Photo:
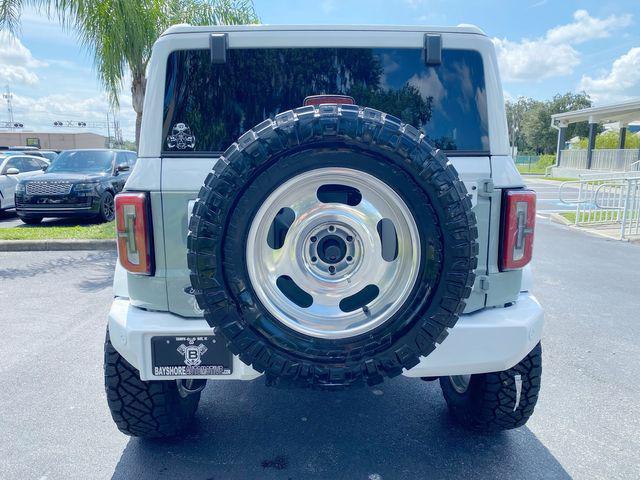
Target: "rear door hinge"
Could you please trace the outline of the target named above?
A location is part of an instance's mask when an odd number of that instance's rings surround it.
[[[481,275],[477,276],[478,287],[480,291],[486,292],[488,291],[490,287],[490,283],[489,278],[487,275]]]
[[[478,196],[485,197],[491,197],[495,191],[494,184],[492,179],[482,179],[478,181]]]

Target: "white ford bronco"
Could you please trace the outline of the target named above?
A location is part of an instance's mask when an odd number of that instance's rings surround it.
[[[195,27],[182,25],[170,28],[156,41],[150,61],[137,164],[116,202],[118,261],[105,346],[105,383],[108,402],[115,424],[126,434],[147,437],[174,436],[183,432],[196,412],[202,389],[219,381],[264,379],[271,386],[335,389],[375,385],[397,375],[439,381],[453,418],[473,430],[492,431],[522,426],[533,412],[540,388],[543,311],[529,291],[536,193],[526,190],[510,156],[502,90],[492,41],[477,28],[267,26]]]

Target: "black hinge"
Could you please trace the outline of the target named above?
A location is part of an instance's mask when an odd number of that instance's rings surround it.
[[[210,45],[211,63],[216,64],[222,64],[226,63],[227,59],[228,41],[228,35],[225,33],[215,33],[210,35]]]
[[[442,39],[440,34],[424,34],[424,60],[426,65],[437,65],[441,64],[442,58]]]

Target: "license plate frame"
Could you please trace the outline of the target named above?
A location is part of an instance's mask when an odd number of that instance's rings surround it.
[[[233,355],[226,347],[225,343],[214,335],[157,335],[150,338],[152,366],[152,374],[156,377],[195,377],[226,376],[233,374]]]

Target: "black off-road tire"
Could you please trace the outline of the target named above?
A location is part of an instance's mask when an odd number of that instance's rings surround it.
[[[120,355],[111,344],[108,332],[107,333],[104,348],[104,376],[107,401],[113,419],[120,431],[126,435],[150,438],[175,437],[180,436],[191,424],[200,400],[200,392],[183,396],[179,393],[176,380],[158,381],[140,381],[139,372]]]
[[[219,159],[200,190],[190,222],[188,262],[196,298],[208,323],[228,339],[228,348],[245,363],[266,374],[268,382],[317,387],[341,387],[359,384],[376,384],[418,364],[421,356],[427,356],[442,342],[464,308],[473,284],[478,252],[476,222],[465,187],[443,153],[432,146],[418,130],[385,113],[353,105],[304,107],[282,113],[246,132]],[[362,170],[387,182],[393,178],[395,188],[418,219],[423,259],[428,255],[433,263],[428,269],[423,264],[411,295],[397,313],[376,329],[356,337],[330,340],[307,336],[290,329],[269,314],[256,296],[247,273],[245,253],[247,235],[253,216],[266,197],[286,180],[304,171],[327,166],[335,166]]]
[[[522,360],[516,366],[504,371],[491,373],[471,375],[468,388],[464,393],[459,393],[452,384],[450,377],[440,377],[440,384],[450,412],[456,421],[462,425],[473,430],[483,432],[493,432],[516,428],[525,424],[533,413],[540,392],[542,368],[541,347],[539,342],[536,347]],[[517,395],[516,379],[519,374],[521,383],[520,396]]]
[[[43,217],[30,217],[22,216],[20,217],[19,217],[22,222],[28,225],[37,225],[41,223],[43,219]]]

